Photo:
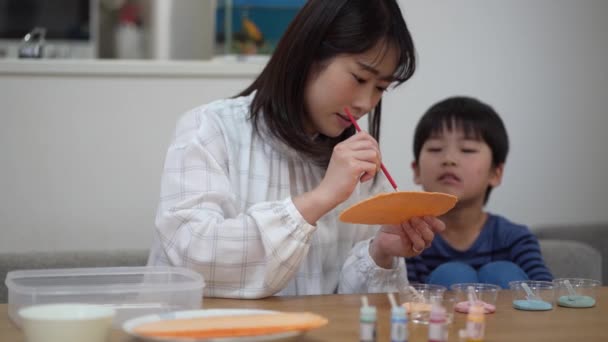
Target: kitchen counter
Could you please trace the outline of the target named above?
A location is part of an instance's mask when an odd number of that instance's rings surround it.
[[[195,78],[205,77],[222,78],[249,78],[257,76],[266,63],[264,59],[241,62],[237,60],[217,59],[206,61],[188,61],[130,60],[97,60],[93,59],[87,60],[34,59],[30,60],[18,59],[0,59],[0,75],[33,75],[56,76],[111,76],[172,77]]]

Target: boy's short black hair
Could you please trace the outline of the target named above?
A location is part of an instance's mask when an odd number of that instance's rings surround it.
[[[420,120],[415,130],[413,147],[414,151],[415,162],[418,163],[423,144],[434,135],[439,134],[444,130],[461,129],[466,137],[484,141],[490,147],[492,154],[492,166],[496,167],[505,163],[509,148],[508,134],[501,118],[491,106],[471,97],[458,96],[460,97],[451,97],[441,101],[430,107]],[[484,203],[488,200],[492,188],[490,185],[486,192]]]

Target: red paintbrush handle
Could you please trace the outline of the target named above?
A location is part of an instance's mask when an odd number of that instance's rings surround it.
[[[397,185],[396,183],[382,162],[381,164],[381,169],[388,180],[396,192],[397,191],[398,191]],[[354,126],[357,132],[361,132],[361,129],[357,122],[352,115],[347,107],[344,108],[345,112]]]

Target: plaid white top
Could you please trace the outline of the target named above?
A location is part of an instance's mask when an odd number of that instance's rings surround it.
[[[275,295],[293,295],[395,291],[398,285],[407,282],[403,258],[395,258],[393,269],[382,269],[375,264],[368,251],[369,243],[378,227],[347,224],[338,221],[338,213],[346,207],[381,190],[370,188],[372,182],[361,184],[356,188],[351,198],[320,219],[315,226],[307,223],[292,202],[292,196],[310,191],[320,183],[325,171],[266,133],[263,140],[255,131],[248,117],[252,96],[217,101],[190,111],[178,122],[175,138],[166,157],[153,244],[148,261],[148,265],[171,265],[187,267],[202,274],[206,280],[205,295],[213,297],[257,298]],[[376,185],[388,189],[385,179],[379,178]]]

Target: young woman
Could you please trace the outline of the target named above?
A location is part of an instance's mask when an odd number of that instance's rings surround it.
[[[155,240],[149,259],[149,265],[172,265],[190,267],[205,276],[207,296],[249,298],[285,295],[391,291],[400,281],[407,282],[402,258],[418,255],[445,225],[434,217],[415,218],[400,225],[376,227],[343,224],[338,219],[339,212],[351,204],[387,189],[384,177],[376,177],[381,161],[378,142],[381,109],[380,100],[387,87],[403,83],[412,76],[415,66],[414,49],[411,37],[395,0],[309,0],[292,22],[260,76],[236,98],[217,101],[190,111],[178,124],[175,140],[169,149],[162,179],[161,199],[156,222]],[[370,112],[370,134],[356,133],[344,111],[348,106],[357,120]]]

